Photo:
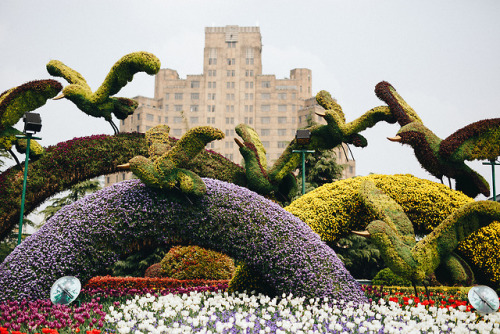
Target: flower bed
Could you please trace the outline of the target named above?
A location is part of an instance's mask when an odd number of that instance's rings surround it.
[[[27,239],[12,252],[0,266],[0,286],[6,288],[0,290],[0,301],[47,298],[50,287],[59,277],[70,275],[78,277],[83,284],[113,263],[128,246],[142,240],[155,238],[159,243],[168,243],[172,237],[195,242],[200,246],[224,253],[236,260],[252,265],[278,293],[292,293],[310,298],[318,297],[341,298],[360,304],[366,300],[360,286],[345,268],[334,252],[303,222],[276,204],[247,189],[228,183],[211,179],[204,179],[208,194],[198,198],[188,198],[175,192],[161,193],[146,187],[138,180],[125,181],[97,192],[63,208],[46,223],[39,231]]]
[[[214,286],[228,284],[230,280],[203,280],[199,279],[189,280],[181,280],[170,278],[153,278],[131,277],[98,276],[92,278],[85,284],[84,288],[91,289],[113,289],[117,290],[130,289],[135,289],[139,290],[144,289],[151,289],[155,290],[162,289],[169,289],[182,287],[184,288],[191,287]]]

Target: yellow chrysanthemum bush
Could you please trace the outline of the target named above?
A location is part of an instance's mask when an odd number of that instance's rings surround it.
[[[461,192],[453,190],[442,184],[408,175],[371,175],[339,181],[322,186],[304,195],[284,208],[307,223],[324,241],[331,242],[347,235],[353,230],[363,230],[375,217],[362,205],[358,196],[358,190],[362,182],[367,179],[371,180],[382,190],[400,205],[412,223],[417,234],[427,234],[448,217],[453,211],[461,206],[474,200]],[[495,222],[475,233],[459,245],[458,249],[464,256],[478,271],[478,276],[488,280],[497,286],[500,282],[500,251],[498,250],[500,242],[500,223]]]
[[[459,245],[458,250],[465,258],[471,262],[478,272],[481,277],[476,278],[485,279],[491,282],[497,286],[500,286],[500,253],[499,249],[500,241],[500,222],[495,222],[474,233]]]

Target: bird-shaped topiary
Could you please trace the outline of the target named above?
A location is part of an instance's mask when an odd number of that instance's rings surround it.
[[[297,169],[301,161],[301,155],[292,151],[303,149],[309,150],[324,149],[331,149],[343,143],[352,144],[358,147],[367,147],[367,141],[359,132],[373,126],[380,121],[392,123],[396,121],[388,107],[384,106],[373,108],[357,119],[349,123],[345,122],[345,116],[340,105],[332,98],[330,93],[323,90],[316,95],[317,102],[326,110],[322,113],[316,113],[327,121],[327,125],[316,125],[309,127],[310,133],[310,142],[305,145],[298,144],[296,140],[292,140],[280,157],[271,168],[267,168],[266,152],[255,130],[248,125],[240,124],[236,127],[236,133],[242,138],[243,142],[235,138],[245,162],[245,167],[249,188],[261,194],[273,194],[280,200],[287,200],[293,192],[296,182],[291,172]]]
[[[47,80],[41,80],[31,81],[3,92],[0,96],[0,148],[9,152],[19,165],[20,163],[16,156],[12,150],[12,146],[15,145],[17,150],[21,153],[26,153],[26,139],[19,139],[15,136],[23,134],[13,127],[23,116],[27,112],[32,111],[44,105],[48,99],[55,97],[62,90],[62,86],[59,82],[49,79]],[[33,140],[30,144],[30,157],[35,158],[43,153],[43,149],[40,144]]]
[[[484,159],[493,160],[500,155],[500,118],[482,120],[468,125],[443,140],[426,127],[415,112],[396,91],[393,86],[386,82],[380,82],[376,87],[376,95],[382,100],[387,103],[401,127],[396,136],[387,139],[412,146],[418,161],[425,170],[442,181],[444,176],[456,180],[456,190],[460,190],[470,197],[475,197],[480,193],[486,196],[490,196],[490,189],[486,180],[463,162],[466,160],[470,161]]]
[[[472,272],[466,263],[453,252],[460,242],[464,240],[472,233],[496,220],[500,220],[500,203],[489,201],[478,201],[465,204],[450,215],[429,234],[420,241],[416,241],[412,223],[398,204],[381,190],[369,179],[362,183],[359,193],[361,200],[370,212],[374,214],[378,219],[373,221],[367,226],[365,231],[355,233],[369,238],[379,249],[386,265],[396,274],[412,281],[413,285],[422,282],[439,267],[445,271],[450,271],[450,278],[458,280],[460,284],[467,282],[466,274]]]
[[[141,156],[137,156],[131,159],[128,164],[118,166],[122,169],[129,169],[147,185],[153,188],[157,188],[165,190],[170,190],[177,189],[186,194],[191,194],[199,196],[205,194],[206,190],[205,184],[199,176],[186,168],[189,162],[211,141],[224,138],[224,132],[209,126],[203,126],[192,128],[180,139],[172,147],[168,136],[170,129],[167,125],[159,125],[146,132],[146,139],[148,147],[149,158]]]
[[[138,106],[137,102],[131,99],[119,97],[110,97],[116,94],[129,82],[133,79],[133,75],[138,72],[145,72],[150,75],[158,73],[161,64],[159,59],[151,53],[141,51],[127,54],[114,64],[104,81],[94,94],[82,75],[76,71],[57,60],[51,60],[46,66],[49,73],[54,76],[62,77],[70,83],[56,99],[66,98],[73,102],[80,110],[89,115],[95,117],[102,117],[111,124],[115,133],[120,132],[112,120],[112,115],[119,119],[123,120],[133,113]]]

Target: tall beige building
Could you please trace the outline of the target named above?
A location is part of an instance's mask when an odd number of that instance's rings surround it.
[[[271,163],[277,159],[295,135],[296,129],[307,125],[307,117],[315,117],[314,110],[321,107],[316,104],[312,94],[312,74],[310,69],[296,68],[291,70],[289,78],[278,79],[273,74],[262,74],[262,41],[259,27],[241,27],[233,26],[205,28],[205,40],[203,70],[203,74],[187,75],[186,79],[181,79],[175,69],[161,69],[155,78],[155,87],[154,98],[139,96],[134,98],[140,103],[135,113],[120,123],[120,131],[127,132],[133,131],[144,132],[158,124],[168,124],[171,128],[170,135],[179,139],[190,127],[209,125],[222,130],[226,136],[223,140],[211,142],[207,147],[240,164],[242,159],[237,146],[233,139],[236,135],[235,126],[241,123],[248,124],[256,130],[267,152],[267,160]],[[340,149],[337,160],[338,164],[347,164],[344,177],[355,176],[355,162],[346,160],[344,153]],[[107,185],[130,177],[124,174],[107,176]],[[322,118],[317,118],[316,122],[323,122]]]

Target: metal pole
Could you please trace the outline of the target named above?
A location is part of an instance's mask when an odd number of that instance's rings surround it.
[[[30,146],[30,142],[32,135],[33,134],[30,133],[26,134],[27,144],[27,145],[25,161],[24,174],[23,187],[21,205],[20,220],[19,225],[18,242],[18,246],[21,242],[22,236],[22,230],[24,211],[25,199],[27,180],[28,162],[29,158]]]
[[[483,162],[483,165],[491,165],[492,169],[492,180],[493,198],[492,196],[493,201],[496,201],[496,188],[495,171],[495,167],[496,165],[500,165],[500,163],[495,163],[497,162],[493,159],[489,161],[491,162]]]
[[[302,194],[305,194],[305,153],[313,153],[316,151],[312,150],[294,150],[291,152],[296,153],[301,153],[302,165]]]

